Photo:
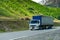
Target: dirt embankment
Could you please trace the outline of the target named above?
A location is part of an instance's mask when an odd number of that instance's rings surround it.
[[[54,20],[54,25],[56,26],[60,26],[60,20],[56,20],[58,19]]]
[[[14,21],[0,21],[0,32],[5,32],[14,31],[27,30],[28,28],[28,21],[24,20],[18,20],[20,21],[16,20]]]

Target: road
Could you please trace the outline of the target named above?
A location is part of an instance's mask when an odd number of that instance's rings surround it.
[[[32,31],[28,30],[24,31],[13,32],[1,33],[0,34],[0,40],[13,40],[14,39],[27,37],[32,36],[39,34],[41,34],[54,31],[59,30],[60,30],[60,27],[55,27],[57,28],[52,29],[40,30]]]

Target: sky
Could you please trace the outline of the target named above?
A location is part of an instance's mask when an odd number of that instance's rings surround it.
[[[36,2],[37,2],[37,3],[41,1],[42,0],[31,0]]]
[[[44,2],[41,0],[31,0],[37,3],[41,3],[40,4],[44,5],[45,1],[45,0],[44,1]]]

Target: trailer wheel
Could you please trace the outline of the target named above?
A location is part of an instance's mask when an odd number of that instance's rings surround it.
[[[52,26],[48,26],[48,29],[52,29]]]

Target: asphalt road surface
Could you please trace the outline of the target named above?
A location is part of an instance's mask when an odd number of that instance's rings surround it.
[[[21,38],[32,36],[39,34],[45,33],[53,31],[60,30],[60,29],[59,25],[58,27],[51,29],[41,30],[37,30],[33,31],[29,30],[23,31],[13,32],[1,33],[0,34],[0,40],[12,40],[16,39]]]

